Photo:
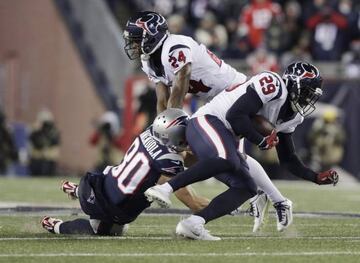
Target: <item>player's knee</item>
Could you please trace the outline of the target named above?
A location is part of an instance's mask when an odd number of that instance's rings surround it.
[[[99,220],[94,219],[90,219],[90,224],[95,235],[106,236],[110,235],[110,232],[112,227],[112,223]]]
[[[257,194],[257,187],[254,181],[250,175],[249,175],[248,171],[244,169],[239,169],[241,170],[237,170],[237,178],[229,185],[232,187],[237,188],[242,192],[247,192],[249,195],[251,197]]]

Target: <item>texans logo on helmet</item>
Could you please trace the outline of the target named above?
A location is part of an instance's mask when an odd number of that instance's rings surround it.
[[[318,74],[316,68],[315,68],[311,65],[307,63],[296,63],[293,65],[292,72],[293,70],[292,74],[293,74],[300,77],[307,78],[315,78]]]
[[[152,14],[148,14],[144,17],[140,18],[136,21],[135,25],[141,28],[151,35],[156,35],[158,32],[158,26],[163,24],[166,22],[164,18],[164,17],[161,16],[155,13],[150,13]]]

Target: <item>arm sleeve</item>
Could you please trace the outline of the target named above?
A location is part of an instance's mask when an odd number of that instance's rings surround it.
[[[295,148],[292,137],[292,134],[286,133],[278,133],[279,143],[276,148],[279,158],[280,164],[287,168],[290,172],[296,176],[304,179],[305,180],[311,181],[316,183],[317,173],[316,173],[304,165],[295,152]]]
[[[257,145],[260,144],[264,137],[256,131],[251,122],[250,116],[254,115],[260,110],[263,105],[262,101],[255,90],[249,85],[245,94],[240,97],[233,105],[229,110],[226,115],[226,119],[230,124],[233,130],[237,136],[241,135],[247,138],[251,142]]]
[[[160,173],[169,177],[174,176],[178,173],[184,171],[184,163],[183,159],[179,154],[173,153],[169,153],[161,156],[156,160],[156,164]]]

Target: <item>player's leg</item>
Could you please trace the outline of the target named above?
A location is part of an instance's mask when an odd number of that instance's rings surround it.
[[[186,137],[191,149],[199,159],[197,163],[185,171],[174,177],[165,184],[156,186],[148,189],[145,194],[151,201],[156,200],[162,207],[167,207],[171,204],[169,197],[172,192],[193,183],[207,179],[221,173],[232,172],[239,168],[242,165],[247,165],[244,161],[241,165],[238,158],[239,157],[234,155],[234,148],[236,151],[237,147],[234,136],[223,124],[220,120],[213,116],[204,116],[192,119],[191,119],[188,124],[186,131]],[[232,153],[232,155],[229,155],[229,148]]]
[[[265,214],[268,207],[268,197],[273,204],[277,212],[277,227],[279,231],[281,231],[289,226],[292,222],[292,204],[290,200],[286,199],[272,182],[263,168],[255,159],[248,155],[246,160],[249,166],[249,172],[255,183],[262,191],[259,191],[257,195],[250,199],[251,212],[254,217],[254,223],[253,232],[257,232],[263,223]]]
[[[206,240],[220,240],[220,238],[212,235],[205,228],[205,224],[210,221],[216,219],[220,217],[228,214],[239,206],[248,199],[251,195],[248,194],[240,189],[231,187],[230,188],[213,199],[208,206],[199,212],[187,218],[182,220],[177,224],[176,231],[176,235],[182,236],[193,239]]]
[[[114,236],[122,236],[127,232],[128,228],[128,224],[121,225],[115,224],[111,221],[105,221],[94,219],[77,219],[69,221],[63,221],[59,219],[47,216],[42,219],[41,223],[44,229],[45,229],[51,233],[57,234],[78,235],[91,235]]]
[[[223,147],[224,158],[231,161],[239,164],[236,170],[232,173],[223,173],[216,176],[217,179],[229,186],[229,189],[216,197],[210,202],[208,206],[199,212],[179,222],[176,229],[177,234],[195,239],[210,240],[218,240],[218,238],[211,236],[204,226],[208,222],[228,214],[234,210],[247,200],[256,194],[256,186],[248,172],[248,168],[246,163],[238,153],[236,141],[233,137],[228,137],[221,133],[221,142]],[[208,148],[206,152],[194,152],[202,159],[210,150]],[[213,139],[216,135],[212,134]],[[207,131],[211,128],[207,127]]]
[[[95,234],[88,219],[76,219],[71,221],[67,221],[63,222],[62,220],[55,218],[47,216],[42,219],[41,224],[43,228],[52,233],[57,234],[76,234],[93,235]]]
[[[219,240],[220,238],[210,235],[208,231],[206,230],[204,225],[208,222],[228,214],[242,204],[256,193],[256,186],[249,175],[242,172],[241,176],[234,174],[222,174],[215,177],[219,180],[229,186],[228,190],[222,193],[213,199],[208,206],[199,212],[179,222],[176,228],[176,234],[182,236],[194,239],[207,240]]]
[[[272,182],[263,168],[255,159],[248,155],[247,156],[246,161],[247,161],[249,168],[249,172],[255,183],[263,192],[265,192],[272,203],[283,202],[281,201],[287,200],[286,199]]]

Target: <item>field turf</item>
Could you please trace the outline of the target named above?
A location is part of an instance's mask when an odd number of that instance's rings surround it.
[[[176,214],[159,214],[147,213],[140,216],[130,227],[126,237],[116,237],[61,236],[48,233],[38,224],[43,215],[49,214],[64,219],[68,219],[78,217],[70,212],[75,210],[45,210],[50,207],[75,208],[79,205],[69,200],[58,189],[60,178],[28,179],[0,178],[0,262],[150,262],[317,262],[360,262],[360,191],[359,184],[340,183],[337,187],[325,186],[321,187],[303,182],[281,182],[277,183],[281,191],[294,202],[295,217],[293,225],[283,233],[277,232],[275,218],[271,208],[266,224],[259,233],[252,233],[252,218],[243,214],[236,216],[227,216],[209,223],[207,227],[212,234],[222,237],[222,241],[212,242],[184,240],[174,237],[173,232],[181,216]],[[200,183],[195,186],[196,191],[210,198],[220,192],[223,188],[220,184]],[[15,207],[33,207],[34,211],[23,212]],[[174,208],[185,208],[174,200]]]

